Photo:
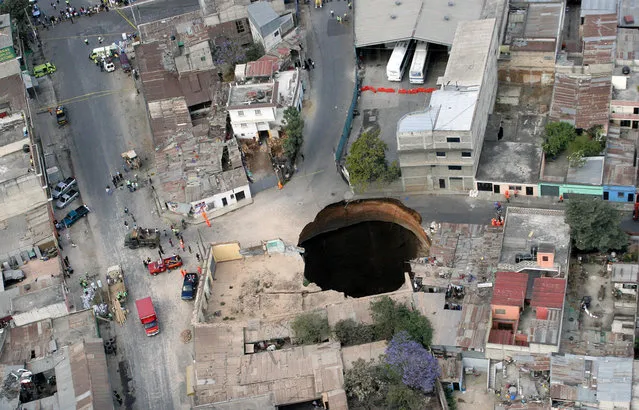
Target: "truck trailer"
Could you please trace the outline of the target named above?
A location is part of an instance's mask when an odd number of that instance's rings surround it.
[[[150,296],[142,299],[136,300],[136,306],[140,320],[145,330],[147,336],[152,336],[157,335],[160,331],[156,313]]]
[[[118,324],[123,325],[127,317],[127,310],[125,306],[128,294],[127,293],[122,270],[118,264],[107,268],[107,283],[111,308],[115,320]]]

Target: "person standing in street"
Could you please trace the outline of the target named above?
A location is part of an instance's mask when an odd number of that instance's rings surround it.
[[[330,11],[331,18],[334,18],[334,12],[335,11],[331,10]]]
[[[199,262],[201,258],[199,253],[196,253],[196,258],[198,262]]]
[[[148,263],[146,259],[143,259],[143,263],[146,269],[147,267],[148,269]]]
[[[88,38],[85,38],[84,41],[86,45],[89,45],[89,41]]]
[[[171,247],[173,247],[173,243],[171,238],[169,238],[169,243]]]

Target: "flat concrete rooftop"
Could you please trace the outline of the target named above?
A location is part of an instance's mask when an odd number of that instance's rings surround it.
[[[501,142],[484,141],[481,154],[479,166],[476,175],[476,180],[490,182],[522,183],[533,184],[538,183],[541,165],[542,148],[536,144],[499,141]]]
[[[251,105],[274,105],[276,101],[278,87],[276,82],[268,82],[270,83],[265,83],[238,85],[231,85],[227,104],[227,108],[232,109],[240,109],[243,107],[250,108]]]
[[[567,269],[569,265],[570,237],[570,228],[565,221],[564,211],[543,209],[508,207],[505,224],[500,259],[500,264],[515,265],[515,255],[521,253],[528,254],[533,244],[547,243],[553,245],[555,250],[554,263],[558,264],[563,274],[567,274]]]

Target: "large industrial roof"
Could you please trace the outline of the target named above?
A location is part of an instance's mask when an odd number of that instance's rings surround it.
[[[479,19],[484,2],[475,0],[369,0],[364,7],[354,7],[355,43],[356,47],[360,47],[395,42],[401,40],[414,39],[444,45],[452,45],[456,29],[459,22]]]

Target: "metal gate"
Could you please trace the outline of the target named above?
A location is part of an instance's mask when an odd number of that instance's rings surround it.
[[[559,186],[541,185],[541,196],[554,196],[558,197],[559,195]]]

